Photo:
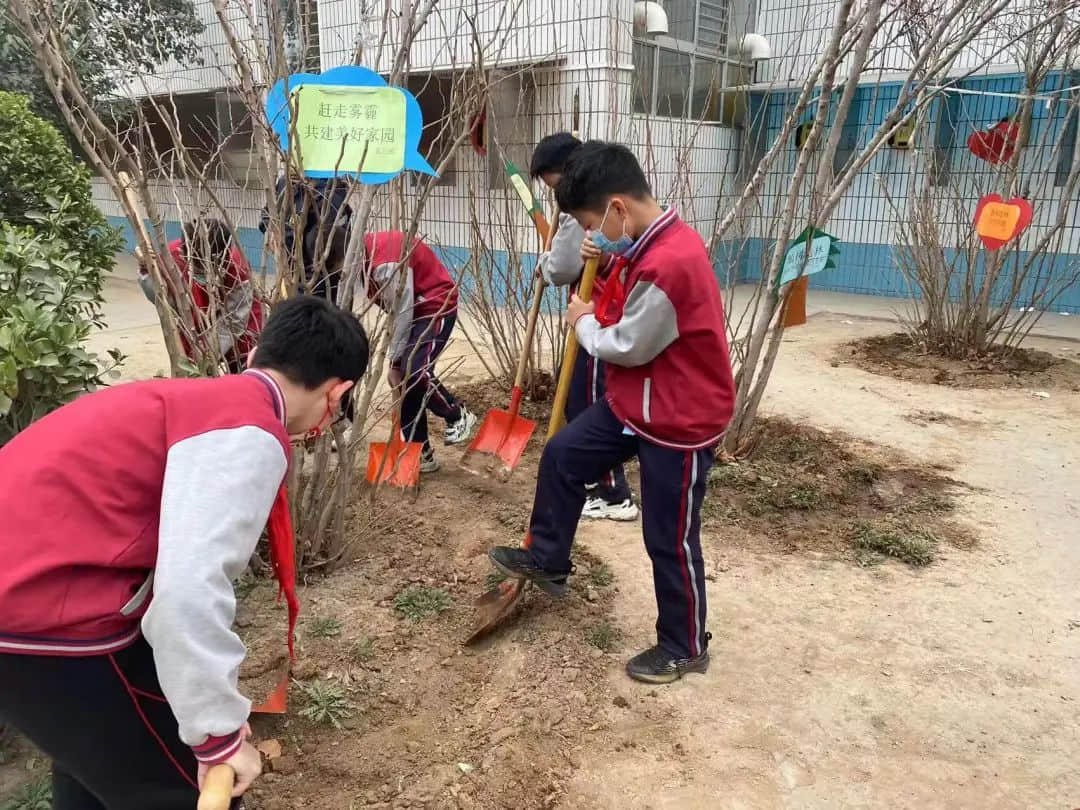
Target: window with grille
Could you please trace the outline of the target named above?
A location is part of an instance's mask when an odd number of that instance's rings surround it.
[[[663,4],[668,17],[669,29],[669,36],[675,39],[693,43],[698,47],[718,51],[722,50],[726,45],[728,32],[729,0],[667,0]]]
[[[736,91],[724,89],[745,82],[745,70],[726,59],[730,0],[665,0],[664,7],[668,18],[669,34],[646,40],[635,40],[633,47],[634,78],[632,90],[634,112],[673,118],[686,118],[731,124],[738,123],[739,113],[746,106],[735,102]]]

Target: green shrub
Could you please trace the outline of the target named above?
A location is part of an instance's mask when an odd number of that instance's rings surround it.
[[[4,224],[0,226],[0,446],[36,419],[101,384],[102,379],[96,356],[81,348],[94,326],[100,324],[101,279],[83,265],[65,243]],[[109,352],[115,364],[122,359],[117,351]]]
[[[78,258],[88,274],[98,279],[111,270],[122,241],[118,231],[108,226],[106,218],[93,203],[89,168],[76,161],[69,147],[57,129],[31,112],[25,96],[0,91],[0,220],[18,226],[26,226],[41,234],[63,241]],[[65,216],[48,216],[62,207]]]
[[[92,202],[89,170],[77,163],[58,130],[30,113],[24,97],[0,91],[0,327],[0,445],[39,417],[102,384],[97,358],[82,347],[93,328],[102,326],[103,282],[122,241]],[[120,360],[120,354],[110,351],[114,364]]]

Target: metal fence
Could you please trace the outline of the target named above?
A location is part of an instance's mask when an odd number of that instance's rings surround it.
[[[820,34],[830,24],[833,2],[762,1],[756,9],[726,0],[667,0],[668,34],[651,35],[634,26],[632,3],[618,0],[523,0],[499,2],[440,2],[412,47],[407,84],[420,101],[427,126],[421,149],[433,164],[449,159],[424,208],[419,231],[450,267],[466,275],[484,262],[506,296],[525,296],[537,241],[527,217],[505,177],[506,160],[525,167],[535,141],[552,131],[577,130],[582,137],[621,140],[637,152],[661,201],[675,206],[713,248],[718,272],[730,284],[758,278],[778,213],[776,206],[797,160],[799,129],[785,146],[783,158],[771,169],[755,205],[723,239],[714,239],[716,223],[760,155],[776,141],[791,108],[800,77],[821,47]],[[1019,68],[1009,68],[1005,54],[981,65],[978,56],[990,47],[981,38],[957,64],[957,72],[979,70],[951,83],[910,132],[876,154],[853,182],[827,229],[842,242],[838,266],[813,277],[812,287],[881,295],[910,295],[913,291],[898,263],[903,220],[911,204],[938,206],[949,250],[962,250],[980,196],[1008,190],[1004,169],[972,154],[968,138],[1016,115],[1028,93]],[[132,76],[131,95],[169,96],[193,146],[201,144],[217,166],[206,188],[176,182],[164,168],[152,185],[176,237],[181,223],[207,207],[208,194],[229,208],[248,259],[266,273],[274,270],[257,224],[267,191],[253,173],[251,122],[232,89],[235,66],[208,0],[198,6],[208,28],[202,66],[172,66],[152,77]],[[1066,282],[1080,262],[1076,199],[1066,199],[1066,185],[1077,151],[1076,97],[1080,77],[1070,70],[1056,70],[1040,81],[1019,169],[1019,191],[1032,201],[1037,217],[1024,245],[1032,245],[1063,211],[1068,223],[1047,255],[1045,272]],[[373,0],[275,1],[288,21],[291,68],[324,69],[357,61],[385,72],[395,37],[393,22]],[[843,163],[874,131],[898,96],[898,79],[883,66],[863,78],[846,122],[835,162]],[[483,100],[463,109],[454,84],[470,70],[484,76]],[[1074,287],[1048,300],[1024,300],[1020,303],[1080,313],[1080,290]],[[739,46],[747,33],[761,33],[772,44],[772,59],[752,62]],[[235,15],[245,36],[264,37],[265,10]],[[128,227],[106,184],[98,182],[94,191],[102,208],[120,227]],[[388,210],[375,210],[377,227],[390,227]],[[451,150],[451,135],[465,128],[470,136]]]

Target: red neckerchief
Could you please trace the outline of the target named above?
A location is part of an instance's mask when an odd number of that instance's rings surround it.
[[[278,604],[284,597],[288,610],[288,636],[287,640],[290,659],[295,661],[294,639],[300,604],[296,591],[295,537],[291,519],[286,478],[281,484],[273,502],[267,523],[267,532],[271,566],[279,585]],[[283,421],[285,416],[279,403],[280,393],[261,373],[253,373],[255,377],[268,389],[276,416]]]
[[[613,264],[606,276],[603,289],[595,307],[594,316],[601,326],[605,328],[617,323],[621,319],[625,300],[625,291],[622,276],[623,270],[630,263],[624,257],[620,256],[614,258]]]
[[[295,542],[287,491],[287,484],[283,482],[275,498],[268,520],[267,528],[271,565],[279,585],[278,604],[284,596],[288,611],[288,647],[291,660],[295,660],[294,639],[296,625],[300,609],[300,604],[296,592]]]

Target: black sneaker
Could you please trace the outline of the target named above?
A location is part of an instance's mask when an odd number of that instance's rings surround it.
[[[635,680],[652,684],[666,684],[674,682],[688,673],[706,673],[709,663],[709,657],[707,649],[697,656],[689,658],[676,658],[659,646],[655,646],[632,658],[626,665],[626,671],[629,677]]]
[[[551,572],[540,567],[536,564],[528,550],[517,547],[498,546],[489,551],[489,557],[496,568],[508,577],[530,580],[539,588],[553,597],[562,598],[567,594],[567,577],[573,570],[565,572]]]

